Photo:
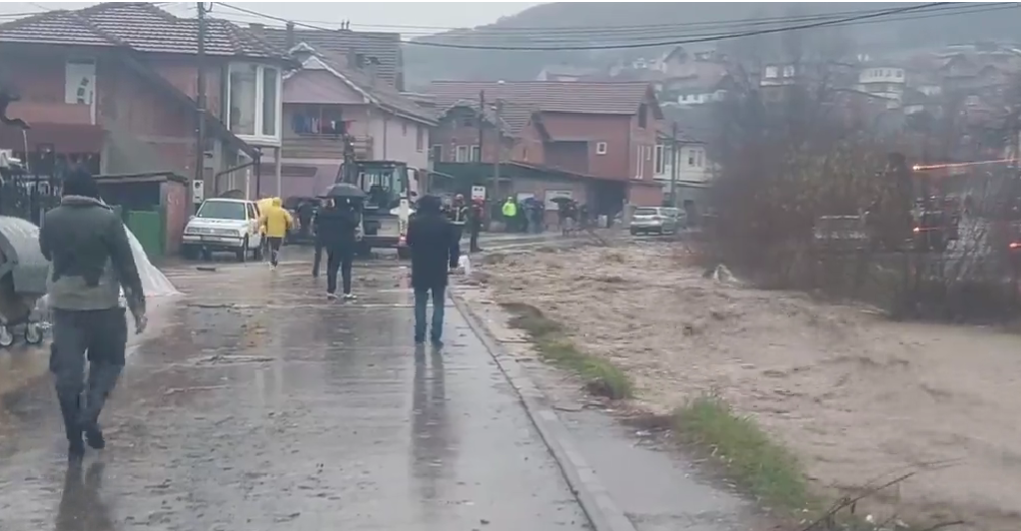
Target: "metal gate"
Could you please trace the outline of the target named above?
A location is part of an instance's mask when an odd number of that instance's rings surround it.
[[[27,162],[23,153],[16,153],[22,158],[5,164],[0,164],[0,216],[9,216],[24,219],[39,225],[45,212],[59,204],[61,192],[60,185],[63,172],[68,166],[50,149],[29,153]]]

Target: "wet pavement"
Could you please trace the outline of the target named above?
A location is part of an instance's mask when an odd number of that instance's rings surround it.
[[[6,434],[0,437],[0,529],[117,530],[137,528],[176,530],[340,529],[389,530],[586,530],[589,524],[514,393],[462,316],[449,304],[443,351],[417,350],[411,345],[412,311],[405,269],[385,264],[358,268],[357,302],[328,302],[323,295],[324,278],[313,282],[304,263],[285,265],[274,273],[255,263],[218,267],[214,273],[184,267],[168,275],[185,294],[132,350],[121,384],[104,413],[108,449],[90,453],[81,472],[66,474],[65,447],[53,394],[46,381],[4,396]]]

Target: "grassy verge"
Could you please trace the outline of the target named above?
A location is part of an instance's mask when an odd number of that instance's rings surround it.
[[[706,395],[691,401],[676,411],[673,426],[686,442],[692,443],[708,452],[723,465],[728,476],[745,488],[763,504],[773,510],[789,514],[805,509],[815,509],[803,472],[795,456],[785,448],[775,442],[750,418],[736,414],[723,399],[714,395]]]
[[[516,303],[510,303],[501,305],[513,315],[510,324],[528,333],[531,337],[544,360],[557,366],[571,370],[584,379],[586,388],[592,394],[613,399],[629,398],[633,396],[633,386],[627,375],[608,361],[582,352],[567,338],[561,325],[543,315],[541,311],[531,305]]]

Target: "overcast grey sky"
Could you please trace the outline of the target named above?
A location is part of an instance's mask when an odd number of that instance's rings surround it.
[[[500,17],[517,13],[538,3],[518,2],[430,2],[422,3],[400,2],[342,2],[321,3],[299,2],[269,2],[265,3],[243,2],[231,2],[228,4],[269,15],[331,27],[344,20],[350,20],[352,30],[401,32],[413,36],[439,31],[443,28],[476,26],[493,22]],[[0,4],[0,22],[9,20],[4,14],[40,12],[46,9],[76,9],[96,4],[93,2],[7,2]],[[263,22],[270,25],[275,23],[270,20],[262,20],[258,17],[239,13],[224,6],[216,5],[213,9],[213,16],[241,22]],[[178,16],[194,16],[196,3],[174,2],[157,2],[165,9]]]

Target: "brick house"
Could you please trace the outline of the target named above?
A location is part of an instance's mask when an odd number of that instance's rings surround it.
[[[302,63],[302,68],[285,75],[283,98],[284,109],[283,166],[285,195],[315,196],[335,181],[343,161],[345,135],[352,139],[356,157],[367,160],[381,160],[403,162],[416,175],[425,175],[429,168],[429,130],[437,124],[433,113],[399,93],[393,86],[377,77],[378,61],[367,62],[364,55],[353,53],[341,54],[318,51],[303,41],[292,48],[292,52]]]
[[[195,175],[197,115],[197,20],[178,18],[148,3],[105,3],[74,11],[55,10],[0,24],[0,78],[21,93],[21,100],[9,106],[8,115],[26,120],[33,126],[27,136],[30,156],[42,147],[92,161],[94,171],[111,174],[165,171],[191,178]],[[280,148],[282,130],[281,73],[293,61],[281,50],[253,34],[224,20],[208,19],[206,43],[206,140],[203,173],[207,195],[215,189],[245,188],[254,197],[251,180],[252,161]],[[0,133],[0,147],[24,152],[22,136],[8,130]]]
[[[662,189],[653,179],[654,167],[653,160],[658,125],[663,117],[651,85],[644,82],[617,83],[573,82],[443,82],[433,82],[430,88],[441,121],[433,134],[431,153],[435,163],[495,162],[500,154],[500,161],[530,168],[533,175],[545,168],[558,176],[573,175],[571,195],[588,203],[599,213],[616,214],[626,202],[633,205],[659,205],[662,201]],[[548,195],[547,184],[530,180],[500,182],[496,195]],[[479,101],[483,94],[485,100],[480,148]],[[563,195],[563,178],[556,178],[551,184]]]

